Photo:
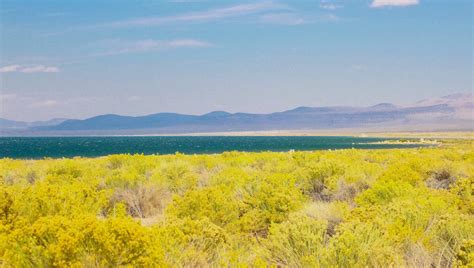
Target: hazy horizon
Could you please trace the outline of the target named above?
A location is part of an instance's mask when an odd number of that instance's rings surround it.
[[[218,110],[230,112],[263,113],[282,111],[301,106],[369,106],[382,103],[405,105],[424,99],[435,98],[456,93],[472,93],[472,2],[467,0],[448,1],[398,0],[346,1],[170,1],[40,1],[7,1],[0,2],[0,118],[22,121],[35,121],[56,118],[86,118],[102,114],[141,115],[168,112],[187,114],[202,114]]]
[[[200,116],[208,114],[215,112],[225,112],[233,114],[243,113],[246,114],[263,114],[261,115],[283,112],[305,107],[315,108],[322,107],[352,107],[356,108],[373,107],[378,105],[389,104],[394,105],[400,108],[407,107],[416,107],[421,102],[421,106],[429,106],[433,105],[432,101],[440,100],[444,97],[448,97],[461,95],[462,96],[466,96],[470,99],[460,105],[464,105],[466,103],[474,101],[472,92],[458,92],[449,95],[436,97],[425,99],[419,100],[409,104],[405,105],[400,105],[396,103],[385,101],[387,102],[382,102],[370,104],[365,106],[357,106],[359,105],[349,106],[336,105],[330,106],[299,106],[291,107],[285,110],[277,111],[272,111],[265,113],[252,113],[244,111],[240,111],[230,112],[224,109],[222,110],[210,110],[206,112],[202,113],[189,114],[181,113],[173,111],[164,111],[152,113],[144,114],[131,114],[109,113],[97,114],[89,116],[82,118],[77,118],[57,117],[40,120],[27,121],[13,120],[9,118],[0,117],[0,119],[32,123],[37,122],[46,121],[50,121],[66,119],[76,119],[83,120],[105,115],[133,116],[139,117],[144,116],[163,113],[190,115]],[[456,98],[456,102],[458,102],[460,98]],[[424,101],[429,103],[423,103]]]

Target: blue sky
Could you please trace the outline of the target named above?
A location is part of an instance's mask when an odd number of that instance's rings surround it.
[[[299,106],[349,105],[364,106],[384,102],[407,104],[425,98],[472,91],[473,67],[472,19],[473,5],[471,0],[376,0],[344,1],[319,0],[305,1],[155,1],[151,0],[69,1],[51,1],[1,0],[0,117],[28,121],[55,118],[83,118],[106,113],[140,115],[161,112],[200,114],[215,110],[262,113],[286,110]]]

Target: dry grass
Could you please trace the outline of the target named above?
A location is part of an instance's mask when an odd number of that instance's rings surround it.
[[[328,227],[327,234],[331,236],[335,233],[335,229],[337,225],[343,221],[344,217],[344,208],[337,203],[333,202],[312,202],[305,206],[303,210],[306,215],[312,218],[319,220],[324,220],[328,222]]]
[[[449,189],[452,184],[455,183],[456,179],[451,173],[448,169],[443,169],[432,173],[430,177],[426,182],[426,185],[431,188],[436,189]]]
[[[156,186],[139,185],[137,187],[129,189],[121,189],[116,191],[112,198],[111,202],[114,203],[123,202],[127,207],[127,212],[130,216],[135,217],[142,218],[153,218],[158,216],[162,214],[166,206],[171,200],[171,195],[169,191],[164,188],[160,188]]]

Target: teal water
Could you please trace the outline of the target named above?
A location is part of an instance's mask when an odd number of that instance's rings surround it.
[[[169,137],[149,137],[0,137],[0,158],[10,158],[33,159],[48,157],[55,158],[80,156],[85,157],[94,157],[112,154],[136,153],[141,154],[173,154],[177,152],[189,154],[219,153],[227,151],[245,151],[254,152],[265,151],[318,150],[355,148],[368,149],[401,148],[420,147],[416,145],[368,144],[369,143],[388,139],[372,138],[344,137],[313,137],[305,136],[301,137],[289,136],[268,137],[258,136],[225,137],[221,136],[217,137],[211,136],[201,137],[191,136]]]

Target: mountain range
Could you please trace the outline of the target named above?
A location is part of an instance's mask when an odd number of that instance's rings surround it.
[[[472,93],[463,93],[419,101],[411,105],[401,106],[388,103],[382,103],[368,107],[331,106],[327,107],[298,107],[291,110],[266,114],[236,113],[230,113],[223,111],[215,111],[201,115],[191,115],[172,113],[160,113],[142,116],[125,116],[113,114],[100,115],[82,120],[74,119],[56,119],[40,122],[20,122],[0,118],[0,134],[4,136],[21,135],[113,135],[191,133],[253,131],[287,130],[310,131],[351,129],[388,130],[474,130],[474,105]]]

